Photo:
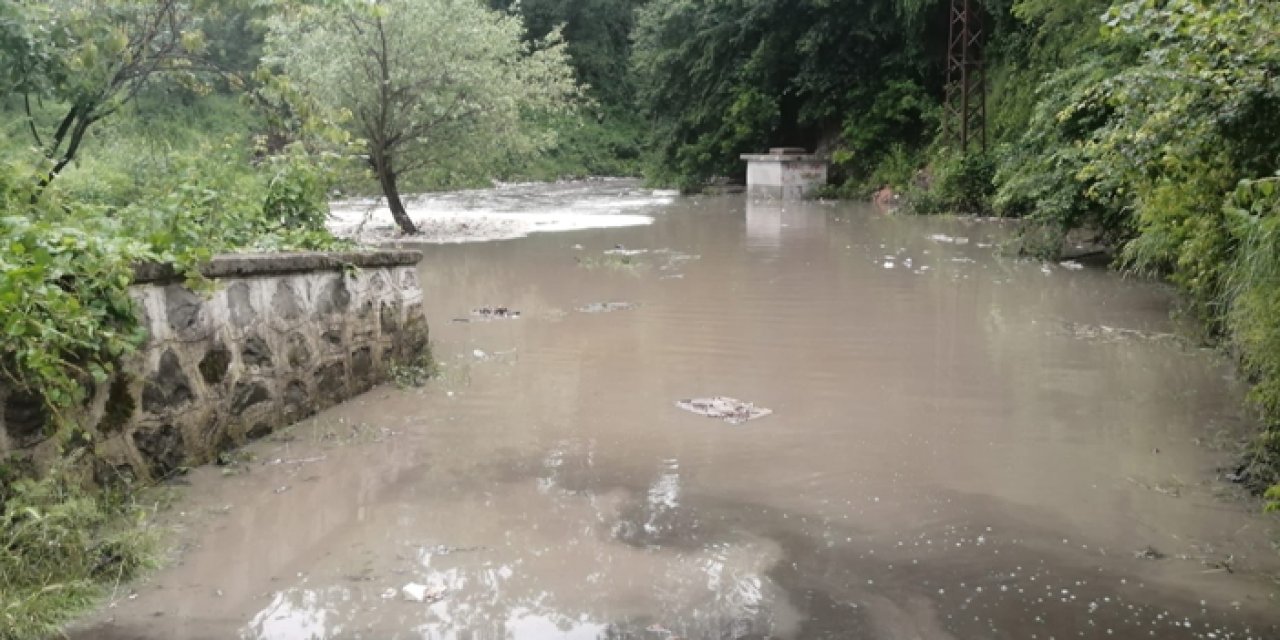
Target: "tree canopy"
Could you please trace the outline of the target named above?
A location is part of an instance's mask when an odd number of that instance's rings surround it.
[[[533,114],[563,112],[572,109],[579,94],[563,41],[555,30],[542,40],[525,42],[523,25],[518,15],[499,13],[470,0],[382,0],[378,2],[342,2],[272,19],[266,58],[323,107],[346,112],[349,129],[364,142],[368,160],[399,226],[408,234],[416,230],[401,201],[398,183],[401,175],[426,171],[441,174],[485,175],[486,167],[542,150],[554,140],[552,132],[534,126]]]
[[[90,126],[115,113],[139,93],[156,74],[194,68],[204,45],[199,16],[186,1],[166,0],[148,3],[104,0],[58,0],[45,3],[7,3],[0,13],[0,61],[4,62],[0,77],[4,93],[21,97],[27,128],[51,165],[41,183],[48,184],[75,158]],[[42,104],[47,99],[62,107],[61,117],[46,121],[32,103]]]
[[[937,2],[898,0],[778,0],[765,2],[750,0],[652,0],[638,12],[633,60],[640,101],[653,127],[654,170],[660,179],[692,185],[714,175],[740,175],[738,154],[772,145],[832,149],[840,143],[861,166],[869,166],[895,142],[923,143],[930,137],[939,83],[928,19]]]

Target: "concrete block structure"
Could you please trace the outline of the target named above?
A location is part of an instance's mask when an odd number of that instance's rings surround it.
[[[771,148],[768,154],[744,154],[739,157],[748,163],[747,181],[749,196],[787,199],[796,199],[805,197],[827,183],[828,169],[827,163],[818,156],[799,148]]]

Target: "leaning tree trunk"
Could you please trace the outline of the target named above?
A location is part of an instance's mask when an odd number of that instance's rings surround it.
[[[394,219],[399,228],[407,235],[416,235],[419,231],[408,215],[398,192],[397,177],[389,157],[378,157],[374,164],[374,168]]]

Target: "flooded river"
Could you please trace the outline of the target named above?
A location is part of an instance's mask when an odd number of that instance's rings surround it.
[[[249,447],[239,465],[194,469],[166,516],[179,546],[171,565],[129,589],[72,636],[111,639],[281,638],[588,639],[1280,638],[1280,557],[1272,547],[1280,526],[1217,477],[1251,427],[1241,407],[1242,388],[1223,359],[1174,337],[1167,290],[1101,270],[1000,258],[996,246],[1009,232],[995,223],[888,215],[862,204],[752,203],[742,195],[645,199],[624,182],[560,188],[567,202],[653,218],[652,225],[534,234],[515,240],[427,246],[420,272],[441,376],[420,390],[384,386]],[[680,410],[677,400],[728,395],[773,412],[737,425]],[[520,311],[518,319],[471,313],[482,307]]]

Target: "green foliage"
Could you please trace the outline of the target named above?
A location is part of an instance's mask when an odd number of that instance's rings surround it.
[[[918,174],[922,163],[922,154],[918,151],[914,151],[905,144],[898,143],[891,146],[887,153],[881,155],[879,161],[871,172],[865,183],[867,187],[864,192],[869,193],[878,188],[887,186],[899,191],[904,190],[910,186]]]
[[[205,86],[197,63],[207,43],[201,27],[205,16],[190,3],[176,0],[141,2],[134,0],[47,0],[43,2],[6,3],[0,19],[0,95],[20,96],[26,129],[50,165],[40,183],[41,188],[51,182],[76,158],[91,127],[127,105],[150,82],[162,74],[196,89]]]
[[[436,378],[440,375],[440,366],[433,356],[433,348],[429,344],[424,351],[412,360],[405,362],[394,362],[390,369],[390,378],[399,388],[422,387],[430,380]]]
[[[645,129],[644,124],[637,116],[624,110],[599,108],[582,113],[549,117],[546,125],[556,133],[553,145],[531,158],[517,160],[494,176],[506,180],[551,180],[597,176],[621,177],[641,175]]]
[[[0,487],[0,640],[26,640],[55,636],[73,613],[87,607],[110,586],[129,579],[153,564],[154,534],[145,525],[145,511],[118,496],[88,492],[59,471],[43,479],[9,478]]]
[[[142,341],[134,320],[133,306],[125,288],[132,278],[131,263],[156,256],[145,244],[111,232],[107,225],[69,227],[55,222],[35,222],[25,217],[9,216],[0,219],[0,329],[6,338],[0,346],[0,383],[44,398],[48,410],[56,415],[84,400],[85,381],[104,383],[118,358]]]
[[[934,54],[924,47],[926,17],[943,5],[937,1],[863,0],[756,2],[746,0],[653,0],[639,10],[634,38],[633,65],[639,100],[651,125],[651,180],[693,188],[713,176],[741,176],[744,169],[737,155],[776,145],[837,148],[849,172],[860,178],[898,143],[910,147],[926,141],[937,113],[924,87],[936,86]]]
[[[1064,80],[1053,77],[1060,72],[1078,73],[1079,68],[1104,63],[1109,52],[1099,46],[1102,30],[1099,18],[1110,6],[1114,0],[990,0],[986,3],[991,19],[992,34],[987,46],[989,61],[988,123],[989,135],[996,146],[1017,144],[1035,116],[1040,99],[1060,91],[1045,84],[1062,84]]]
[[[833,152],[832,159],[837,168],[853,175],[864,175],[873,170],[889,155],[897,155],[891,161],[901,165],[910,149],[919,148],[928,142],[928,136],[937,129],[940,113],[935,101],[915,79],[891,79],[871,89],[859,88],[850,90],[855,102],[871,104],[867,110],[852,110],[843,119],[839,148]],[[890,174],[881,179],[882,184],[905,186],[910,177],[901,181],[901,166],[890,170]]]
[[[83,391],[86,381],[102,382],[113,371],[116,361],[141,341],[127,287],[132,279],[132,264],[144,261],[169,261],[191,272],[214,252],[246,249],[323,248],[336,243],[322,226],[327,211],[325,165],[296,147],[289,155],[261,160],[256,168],[248,164],[249,150],[242,145],[225,143],[166,154],[156,168],[128,188],[129,203],[118,207],[119,197],[106,197],[99,203],[76,198],[74,192],[48,188],[40,200],[31,200],[41,170],[11,161],[0,189],[5,215],[0,218],[0,326],[6,339],[0,345],[0,381],[41,397],[55,421],[49,426],[70,435],[74,426],[60,419],[65,410],[84,400]]]
[[[994,189],[995,161],[991,156],[973,153],[968,155],[949,155],[936,159],[933,167],[932,184],[918,186],[908,193],[908,205],[913,213],[923,214],[957,213],[979,215],[989,214],[989,203]]]
[[[1061,238],[1070,229],[1091,228],[1117,242],[1130,236],[1132,224],[1123,207],[1105,196],[1104,190],[1080,178],[1089,158],[1084,142],[1110,114],[1111,107],[1097,88],[1112,72],[1109,59],[1097,58],[1054,74],[1039,86],[1040,99],[1020,140],[1000,146],[996,154],[1000,159],[996,177],[997,189],[993,201],[994,209],[1004,216],[1029,218],[1052,236]]]
[[[1037,45],[1064,53],[1069,64],[1040,84],[1027,129],[1016,145],[1004,146],[996,205],[1002,212],[1025,216],[1059,234],[1084,227],[1121,246],[1121,263],[1129,269],[1167,277],[1187,294],[1188,310],[1214,334],[1223,337],[1255,384],[1252,394],[1270,429],[1258,442],[1249,476],[1261,482],[1276,482],[1280,461],[1280,263],[1277,172],[1280,162],[1280,46],[1280,4],[1262,0],[1132,0],[1115,3],[1100,16],[1100,30],[1091,26],[1054,40],[1049,27],[1060,16],[1095,9],[1089,2],[1049,3],[1027,0],[1015,4],[1015,14],[1043,23]],[[1280,488],[1267,493],[1275,505]]]
[[[921,167],[926,163],[924,149],[918,149],[903,143],[893,143],[887,151],[880,154],[868,172],[864,170],[857,173],[845,172],[842,181],[839,168],[832,172],[832,182],[819,192],[819,197],[845,199],[868,199],[881,189],[887,187],[897,194],[910,193],[914,198],[919,199],[926,196],[919,186],[921,176],[925,174]],[[838,163],[845,152],[838,150],[833,155]]]
[[[634,88],[628,67],[635,10],[646,0],[520,0],[490,0],[490,6],[496,9],[517,11],[526,27],[526,40],[537,42],[559,29],[567,45],[567,52],[578,79],[588,87],[591,96],[609,110],[629,107],[634,95]]]
[[[523,41],[524,28],[518,16],[493,11],[476,2],[444,0],[387,0],[375,3],[348,1],[301,8],[297,15],[277,15],[271,20],[267,62],[277,67],[322,109],[351,116],[344,121],[365,146],[367,160],[388,200],[397,222],[406,233],[416,232],[400,201],[398,182],[402,176],[425,175],[429,183],[452,184],[493,176],[494,166],[529,157],[552,146],[555,131],[536,125],[549,117],[571,113],[580,94],[558,31],[537,42]]]
[[[1247,375],[1256,383],[1250,394],[1269,421],[1270,433],[1259,440],[1254,452],[1253,474],[1265,482],[1278,483],[1267,494],[1272,509],[1280,509],[1280,291],[1276,288],[1280,280],[1280,178],[1272,178],[1243,181],[1229,197],[1223,209],[1226,233],[1234,247],[1231,260],[1223,266],[1222,289],[1217,299],[1228,305],[1224,322]]]

